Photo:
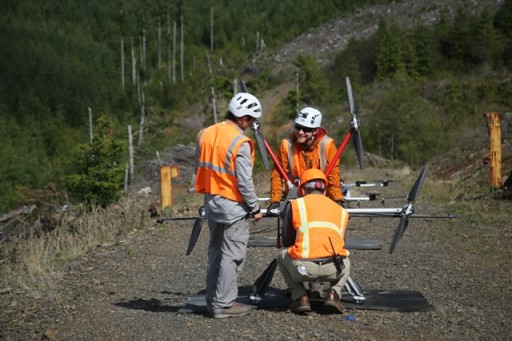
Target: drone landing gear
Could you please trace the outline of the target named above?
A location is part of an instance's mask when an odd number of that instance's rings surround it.
[[[349,295],[343,295],[342,300],[343,301],[345,301],[357,304],[362,304],[365,302],[365,298],[363,290],[359,283],[351,276],[349,276],[345,284],[345,288],[348,294]]]

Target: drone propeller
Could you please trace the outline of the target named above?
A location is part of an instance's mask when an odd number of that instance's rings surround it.
[[[391,244],[389,249],[389,253],[392,254],[394,251],[398,242],[404,234],[408,226],[409,220],[409,216],[413,214],[414,210],[413,205],[418,195],[426,176],[427,172],[427,165],[422,170],[420,174],[412,188],[407,198],[408,203],[402,210],[399,223],[394,233]]]
[[[191,235],[188,246],[186,252],[186,256],[190,255],[197,241],[200,234],[202,228],[203,220],[206,214],[205,210],[203,206],[201,206],[198,211],[199,213],[199,217],[195,220]]]
[[[351,137],[353,142],[355,149],[356,154],[360,168],[363,169],[364,167],[364,156],[362,143],[360,134],[359,129],[360,123],[356,116],[357,108],[354,99],[349,77],[346,77],[347,92],[349,105],[349,109],[351,113],[352,117],[350,124],[350,128],[348,132],[345,136],[330,164],[324,172],[327,178],[328,178],[336,163],[335,160],[338,160],[345,148]]]
[[[360,123],[356,116],[357,111],[358,109],[355,102],[350,81],[349,77],[346,77],[347,96],[348,96],[349,109],[352,116],[351,125],[352,135],[352,139],[357,157],[359,163],[360,169],[364,169],[364,154],[363,149],[362,142],[359,130]]]
[[[254,130],[255,134],[256,142],[258,147],[259,153],[264,165],[267,170],[270,169],[268,158],[268,155],[266,150],[264,137],[260,130],[261,126],[261,124],[258,120],[254,120],[253,124],[251,128]],[[241,92],[248,93],[248,90],[244,81],[240,80],[239,84]]]
[[[248,92],[245,82],[241,80],[239,83],[240,88],[240,92],[248,93]]]
[[[268,160],[268,156],[265,144],[265,140],[263,135],[260,130],[261,125],[259,121],[258,120],[254,120],[252,128],[254,130],[256,141],[260,155],[261,158],[266,169],[270,169],[269,161]]]

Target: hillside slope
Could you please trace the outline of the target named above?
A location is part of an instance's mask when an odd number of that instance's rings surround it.
[[[314,56],[321,64],[325,65],[331,62],[334,55],[345,49],[351,39],[359,40],[369,37],[376,33],[380,20],[393,20],[402,26],[411,28],[420,25],[430,26],[439,21],[441,15],[454,16],[458,8],[465,8],[470,13],[478,13],[485,8],[495,11],[504,0],[488,0],[484,1],[464,0],[433,0],[426,2],[415,0],[405,0],[385,6],[368,6],[358,10],[354,13],[343,17],[308,32],[280,48],[275,55],[267,55],[266,59],[275,65],[274,73],[280,72],[288,69],[292,66],[291,62],[301,53]]]

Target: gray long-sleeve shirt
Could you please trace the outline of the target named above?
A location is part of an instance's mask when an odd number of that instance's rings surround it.
[[[260,207],[258,201],[252,176],[253,168],[250,145],[246,142],[241,145],[236,157],[235,170],[238,184],[238,188],[244,198],[244,203],[239,203],[235,201],[227,199],[218,195],[214,195],[206,194],[204,198],[204,203],[207,218],[213,221],[224,224],[231,224],[244,217],[249,213],[258,211]]]

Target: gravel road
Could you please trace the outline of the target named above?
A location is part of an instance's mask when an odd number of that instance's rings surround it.
[[[298,316],[281,309],[258,309],[252,314],[243,317],[215,320],[203,314],[177,314],[189,296],[203,291],[208,234],[206,224],[192,255],[184,256],[192,225],[191,221],[167,223],[162,225],[150,223],[151,230],[132,234],[121,244],[100,246],[85,258],[70,264],[56,288],[36,298],[16,289],[0,293],[0,340],[290,340],[415,340],[419,339],[432,340],[504,340],[510,338],[512,329],[510,324],[511,306],[510,226],[478,226],[461,217],[453,220],[429,219],[411,219],[409,228],[393,254],[386,252],[398,219],[351,218],[348,238],[370,238],[378,240],[382,245],[381,251],[352,250],[352,276],[366,289],[407,289],[421,292],[432,306],[429,312],[399,312],[352,309],[344,315],[331,315],[314,312],[306,316]],[[251,247],[238,285],[248,288],[273,258],[276,250],[270,247]],[[253,237],[275,235],[275,219],[265,219],[253,226]],[[425,213],[445,212],[442,203],[428,204],[428,198],[418,199],[416,210]],[[510,201],[487,203],[487,211],[510,209]],[[277,270],[272,283],[273,288],[287,288],[280,274]],[[405,200],[387,200],[386,207],[401,207]],[[407,193],[407,184],[393,183],[396,192]],[[353,314],[355,321],[348,320],[346,314]]]

